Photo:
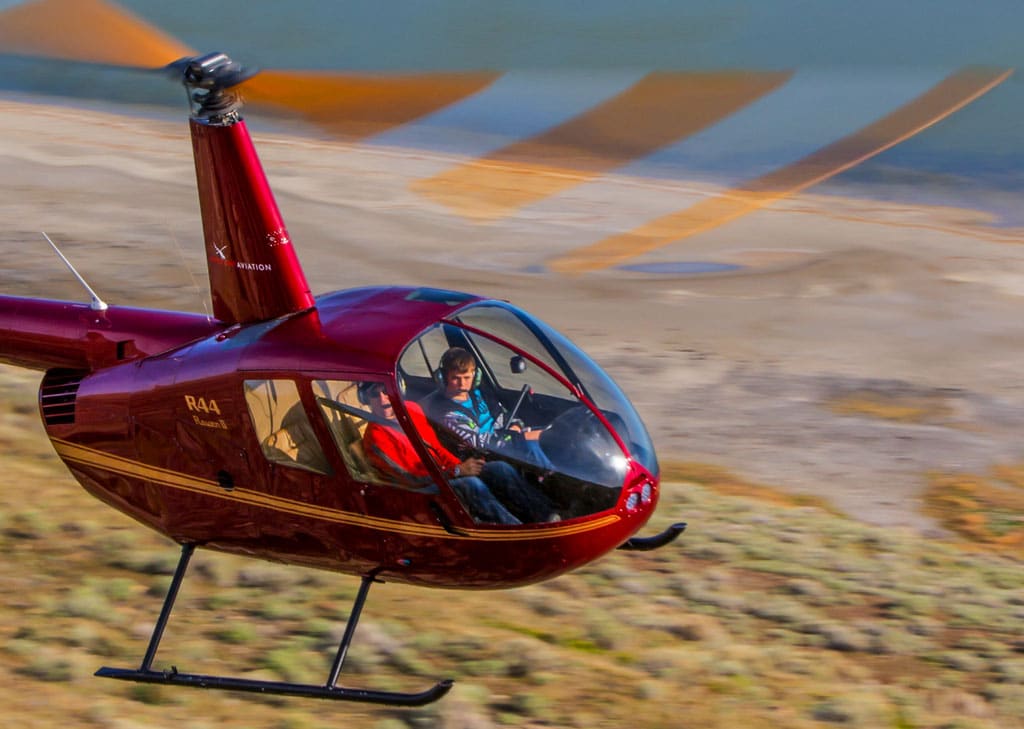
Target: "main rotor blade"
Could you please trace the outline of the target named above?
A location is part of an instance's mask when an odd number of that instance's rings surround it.
[[[776,89],[790,78],[791,72],[665,72],[651,73],[625,91],[555,127],[414,184],[413,189],[467,217],[492,221],[514,212],[521,207],[593,179],[695,133]]]
[[[299,115],[337,137],[351,141],[355,141],[418,118],[454,103],[483,89],[492,83],[500,74],[488,72],[447,72],[387,75],[383,74],[264,70],[241,86],[245,101],[273,109]]]
[[[719,194],[706,197],[689,207],[650,221],[631,231],[615,234],[593,244],[567,252],[548,261],[551,271],[567,274],[580,274],[612,267],[630,259],[722,225],[786,197],[793,195],[849,169],[915,135],[977,99],[1006,80],[1013,73],[1012,69],[967,68],[950,75],[928,91],[863,128],[817,150],[794,162],[739,184]]]
[[[129,12],[102,0],[33,0],[0,12],[0,52],[6,53],[130,67],[158,68],[184,56],[195,56],[195,51]]]

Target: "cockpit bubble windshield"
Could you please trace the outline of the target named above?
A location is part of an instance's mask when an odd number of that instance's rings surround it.
[[[527,489],[538,491],[559,518],[571,518],[610,509],[617,503],[632,458],[654,474],[658,468],[651,441],[633,407],[612,380],[568,339],[512,306],[497,302],[486,302],[461,309],[453,319],[434,325],[410,343],[400,358],[398,372],[403,396],[421,407],[443,446],[461,460],[478,459],[484,462],[503,462],[514,468]]]

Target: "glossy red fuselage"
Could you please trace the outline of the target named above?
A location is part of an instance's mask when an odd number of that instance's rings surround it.
[[[581,566],[625,542],[648,520],[657,502],[657,477],[627,457],[624,486],[615,507],[559,522],[516,526],[483,525],[472,520],[432,462],[439,493],[429,495],[353,478],[333,445],[309,384],[313,379],[395,381],[397,360],[414,337],[478,298],[469,296],[419,296],[410,288],[358,289],[312,298],[243,122],[234,118],[215,123],[193,117],[191,123],[215,318],[182,313],[113,307],[102,311],[73,303],[0,296],[0,361],[46,371],[40,391],[41,414],[54,447],[75,477],[92,495],[174,540],[276,561],[445,588],[498,588],[539,581]],[[327,475],[280,466],[265,458],[245,401],[245,380],[294,380],[330,467]],[[646,483],[645,502],[626,506],[627,491]]]
[[[559,523],[513,527],[477,525],[449,490],[430,496],[378,484],[358,482],[349,476],[322,421],[311,420],[332,462],[330,476],[275,465],[264,458],[244,401],[243,380],[283,376],[297,381],[305,401],[312,397],[307,383],[314,378],[358,379],[392,373],[397,351],[414,334],[453,310],[447,304],[408,300],[409,289],[363,289],[322,297],[316,310],[268,323],[234,326],[159,354],[100,369],[81,377],[75,395],[73,423],[42,415],[55,448],[80,483],[96,497],[176,541],[196,543],[224,551],[356,574],[380,569],[386,578],[439,587],[504,587],[545,579],[582,565],[624,542],[647,520],[653,507],[629,512],[622,506],[607,512]],[[441,524],[430,500],[436,500],[459,534]],[[216,402],[218,413],[198,412],[190,402]]]

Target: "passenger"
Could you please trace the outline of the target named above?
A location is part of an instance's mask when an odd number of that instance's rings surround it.
[[[442,356],[439,369],[441,382],[438,390],[424,401],[424,406],[431,421],[439,424],[447,432],[442,434],[442,440],[460,454],[490,450],[502,452],[548,471],[555,470],[538,442],[543,430],[525,428],[520,421],[505,423],[508,413],[502,412],[495,417],[477,386],[477,367],[472,354],[461,347],[451,347]]]
[[[266,438],[262,444],[264,452],[270,460],[280,463],[293,463],[320,473],[330,473],[330,467],[309,422],[301,402],[296,402],[287,412],[282,420],[281,427]]]
[[[470,457],[462,461],[442,446],[419,406],[407,401],[406,408],[418,434],[448,478],[450,484],[472,517],[479,522],[506,524],[519,524],[525,521],[542,521],[549,517],[549,504],[537,503],[537,499],[527,492],[528,487],[510,465],[499,461],[487,462],[480,458]],[[436,492],[432,477],[408,437],[398,424],[390,399],[380,383],[365,382],[359,384],[360,397],[383,422],[372,421],[367,425],[362,441],[367,460],[383,475],[401,485]],[[537,508],[543,513],[535,519]]]

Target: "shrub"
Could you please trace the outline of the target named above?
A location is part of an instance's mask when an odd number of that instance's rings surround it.
[[[76,588],[63,600],[57,606],[55,612],[59,615],[82,618],[88,618],[96,620],[109,621],[113,611],[112,605],[104,594],[96,589],[95,585],[87,584]]]
[[[65,682],[71,680],[74,674],[73,665],[68,659],[61,657],[47,654],[35,655],[28,664],[17,670],[23,675],[43,681],[50,682]]]
[[[240,645],[250,643],[254,641],[258,638],[258,634],[254,627],[244,622],[235,622],[228,625],[214,629],[210,634],[217,640],[226,643],[236,645]]]
[[[322,679],[326,672],[320,665],[314,666],[310,663],[319,663],[320,659],[311,660],[310,656],[303,651],[290,648],[278,648],[267,652],[262,661],[263,666],[273,671],[284,681],[299,683],[314,682],[318,679]]]
[[[3,535],[14,539],[25,540],[43,539],[52,527],[38,511],[21,511],[4,517],[2,531]]]

